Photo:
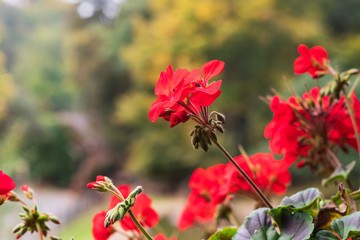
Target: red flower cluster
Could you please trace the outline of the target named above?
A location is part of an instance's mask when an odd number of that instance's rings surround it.
[[[188,198],[187,204],[181,215],[178,227],[180,230],[184,230],[196,223],[204,223],[208,222],[212,220],[215,214],[217,206],[225,200],[226,193],[220,195],[220,190],[221,186],[224,181],[223,177],[225,173],[225,165],[219,164],[205,169],[200,168],[194,171],[191,177],[189,182],[189,186],[192,190]]]
[[[331,153],[343,148],[347,145],[357,149],[355,135],[351,120],[344,102],[344,96],[333,100],[328,96],[321,96],[318,88],[313,88],[309,93],[305,93],[301,98],[293,96],[286,101],[275,95],[271,100],[270,107],[274,114],[273,120],[267,125],[264,134],[266,138],[270,138],[270,148],[273,153],[280,154],[285,154],[285,158],[290,164],[300,157],[305,158],[305,162],[314,168],[320,164],[327,170],[333,170],[334,166],[331,163]],[[357,115],[357,122],[360,123],[360,106],[359,102],[355,96],[353,96],[353,106]]]
[[[155,210],[151,206],[152,201],[146,194],[142,193],[136,199],[135,205],[131,209],[135,216],[144,227],[152,227],[156,225],[159,221],[159,217]],[[93,224],[92,231],[95,240],[105,240],[112,235],[116,230],[111,226],[107,228],[104,227],[104,224],[106,212],[102,211],[94,216],[93,220]],[[140,231],[132,220],[128,213],[120,222],[120,225],[123,230],[128,231],[135,231],[140,233]],[[127,198],[130,193],[130,185],[122,185],[118,187],[118,188],[124,197]],[[114,196],[112,196],[108,210],[116,206],[121,200]]]
[[[155,94],[158,96],[156,101],[153,103],[149,112],[149,117],[152,122],[156,121],[158,117],[162,117],[165,120],[171,122],[170,128],[182,122],[186,122],[191,116],[200,116],[201,107],[207,107],[211,105],[221,93],[220,88],[222,81],[220,80],[209,84],[209,80],[222,72],[224,68],[224,62],[213,60],[203,65],[201,69],[196,69],[190,72],[186,69],[179,69],[174,72],[173,68],[169,65],[166,71],[161,73],[155,88]]]
[[[243,194],[258,199],[251,187],[235,168],[231,162],[225,165],[220,164],[204,169],[200,168],[194,171],[189,182],[189,186],[192,190],[188,198],[187,204],[180,217],[178,228],[183,231],[196,223],[205,223],[214,219],[218,205],[224,203],[225,199],[232,199],[231,194]],[[235,160],[262,191],[267,194],[284,194],[291,179],[290,173],[288,171],[288,164],[284,164],[285,161],[275,160],[272,154],[268,153],[259,153],[249,157],[241,156],[235,157]]]
[[[298,46],[298,51],[300,55],[300,57],[296,58],[295,62],[294,63],[294,70],[295,74],[302,74],[306,72],[307,72],[314,78],[316,78],[323,74],[327,72],[327,69],[329,60],[328,55],[326,51],[323,47],[319,46],[314,47],[309,50],[307,46],[303,44],[302,44]]]
[[[249,157],[243,155],[233,158],[237,163],[254,182],[265,195],[284,195],[291,180],[291,176],[288,170],[289,166],[290,165],[282,160],[276,160],[271,153],[257,153]],[[226,173],[224,177],[226,183],[222,185],[223,189],[222,191],[233,193],[243,193],[255,199],[258,199],[257,195],[236,168],[232,164],[228,163],[225,170]]]
[[[11,178],[8,175],[4,174],[0,169],[0,195],[5,195],[7,194],[14,189],[16,185],[15,184]]]

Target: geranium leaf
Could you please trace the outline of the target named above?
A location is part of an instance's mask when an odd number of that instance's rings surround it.
[[[313,219],[309,213],[300,211],[292,212],[286,207],[279,207],[269,211],[269,213],[273,218],[277,225],[280,229],[281,234],[279,240],[286,240],[290,239],[295,240],[301,240],[309,238],[314,228]]]
[[[289,207],[294,211],[302,211],[307,212],[314,216],[317,214],[319,207],[319,203],[320,193],[318,189],[314,188],[309,188],[307,189],[299,192],[289,197],[285,197],[281,202],[280,206],[285,206]],[[315,209],[315,214],[314,212]]]
[[[317,233],[314,239],[315,240],[339,240],[339,237],[338,237],[333,233],[329,231],[326,230],[322,230],[318,232]]]
[[[332,230],[337,234],[338,234],[341,239],[347,239],[355,236],[359,236],[360,232],[360,212],[356,212],[354,213],[332,221],[331,226]]]
[[[241,240],[245,239],[258,240],[278,240],[279,236],[275,230],[271,222],[271,218],[268,213],[269,209],[267,208],[261,208],[252,212],[249,216],[245,218],[244,223],[238,229],[236,233],[231,240]]]
[[[233,236],[234,236],[237,231],[237,229],[232,227],[227,227],[220,230],[218,231],[213,234],[208,240],[231,240]]]
[[[321,186],[325,186],[330,182],[338,180],[347,180],[348,177],[350,173],[353,169],[356,163],[356,161],[353,161],[345,167],[341,166],[335,169],[333,173],[327,178],[322,180],[321,184],[323,185]]]

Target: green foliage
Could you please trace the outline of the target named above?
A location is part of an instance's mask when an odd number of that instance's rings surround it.
[[[345,181],[348,179],[350,172],[354,169],[356,162],[357,161],[352,161],[351,163],[344,167],[342,165],[340,166],[336,169],[334,171],[328,178],[322,180],[321,184],[322,186],[326,186],[329,182],[338,181]]]
[[[355,237],[360,237],[360,212],[355,212],[355,213],[348,215],[338,219],[335,219],[331,224],[331,228],[340,238],[341,239],[347,239]],[[334,234],[333,233],[326,230],[322,230],[317,233],[315,237],[315,240],[325,239],[325,237],[327,237],[326,239],[334,239],[338,240],[339,238]]]
[[[309,213],[313,216],[317,214],[319,207],[320,203],[320,193],[318,189],[314,188],[311,188],[304,190],[297,193],[289,197],[286,197],[281,201],[280,206],[285,207],[290,209],[294,212],[299,211],[303,211]]]
[[[210,237],[209,240],[231,240],[233,236],[234,236],[237,231],[237,229],[232,227],[227,227],[220,230],[219,230]]]
[[[278,235],[276,231],[271,222],[271,218],[267,211],[270,209],[265,208],[261,208],[254,211],[245,219],[243,224],[239,228],[236,234],[234,235],[233,240],[249,239],[264,240],[278,240]]]

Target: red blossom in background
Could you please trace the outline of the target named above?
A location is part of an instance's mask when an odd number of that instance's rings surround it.
[[[288,170],[289,164],[288,164],[282,160],[276,160],[271,153],[258,153],[249,157],[241,155],[234,158],[234,159],[238,164],[264,193],[268,195],[272,194],[279,195],[284,195],[291,180],[291,176]],[[257,200],[258,199],[250,185],[246,182],[244,178],[232,164],[228,163],[226,166],[224,178],[225,182],[221,187],[221,191],[227,193],[245,193],[245,195],[250,196]]]
[[[10,191],[14,189],[16,185],[15,184],[13,180],[7,175],[5,174],[0,170],[0,195],[5,195],[9,193]]]
[[[204,169],[200,168],[195,170],[190,179],[189,183],[189,187],[192,191],[188,198],[187,203],[180,216],[178,227],[181,230],[185,230],[195,224],[204,224],[213,220],[217,213],[219,205],[224,203],[226,199],[231,200],[232,198],[231,194],[236,193],[244,194],[247,196],[253,196],[256,200],[258,199],[251,187],[232,164],[220,164]],[[268,153],[258,153],[248,159],[242,156],[236,157],[235,160],[240,166],[257,185],[262,190],[267,194],[274,194],[281,195],[285,193],[292,177],[288,171],[289,164],[284,164],[284,161],[275,160],[272,154]]]
[[[300,57],[296,58],[294,64],[294,70],[295,74],[302,74],[307,72],[314,78],[320,77],[319,76],[319,75],[327,72],[327,69],[329,60],[328,55],[326,51],[323,47],[319,46],[314,47],[309,50],[307,46],[303,44],[302,44],[298,46],[298,51],[300,55]]]
[[[216,207],[225,200],[227,193],[220,193],[220,188],[224,180],[222,176],[225,174],[225,165],[221,164],[216,165],[205,169],[199,168],[194,171],[191,177],[189,182],[189,186],[192,191],[188,198],[187,204],[182,212],[179,220],[178,227],[180,230],[184,230],[190,227],[196,223],[205,223],[213,220],[214,216],[216,212]]]
[[[330,96],[321,96],[318,88],[314,88],[308,93],[303,94],[302,98],[298,97],[291,97],[287,100],[280,100],[279,96],[274,96],[271,100],[270,107],[274,114],[273,120],[265,127],[264,137],[270,138],[269,146],[272,152],[278,154],[285,154],[284,158],[287,162],[292,163],[300,157],[306,160],[300,165],[303,166],[306,162],[310,167],[315,168],[320,165],[327,171],[331,171],[334,167],[331,163],[329,153],[336,148],[344,149],[347,145],[357,149],[355,134],[350,117],[344,103],[345,101],[344,97],[331,101]],[[360,112],[357,98],[353,95],[352,102],[352,106],[354,107],[355,113]],[[360,122],[360,115],[356,117],[359,124]]]
[[[104,224],[106,213],[107,212],[103,211],[94,215],[92,222],[92,233],[95,240],[107,240],[114,232],[115,231],[112,226],[110,226],[107,228],[105,228]]]
[[[156,211],[151,207],[152,201],[146,194],[142,193],[136,198],[135,205],[131,209],[131,210],[142,226],[147,227],[152,227],[159,223],[159,217]],[[128,231],[134,230],[140,233],[140,231],[135,224],[129,215],[130,214],[126,214],[124,218],[120,222],[121,227],[125,230]],[[120,185],[118,188],[124,197],[127,198],[131,191],[129,185]],[[109,209],[115,207],[121,200],[114,196],[113,195],[110,201]]]
[[[172,237],[168,239],[167,239],[165,235],[161,233],[157,233],[159,234],[155,235],[154,240],[177,240],[177,238],[173,237]]]

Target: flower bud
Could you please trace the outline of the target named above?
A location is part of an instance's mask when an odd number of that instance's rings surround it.
[[[54,216],[49,215],[49,220],[54,223],[56,224],[60,224],[60,223],[59,219]]]
[[[18,196],[15,192],[12,191],[7,194],[8,200],[14,202],[18,202],[19,201],[19,197]]]
[[[5,195],[0,195],[0,206],[4,204],[6,202],[7,198],[7,196]]]
[[[50,239],[53,240],[63,240],[61,238],[54,236],[50,236]]]
[[[33,200],[33,190],[27,185],[23,185],[21,189],[25,194],[28,199]]]
[[[87,184],[87,187],[94,190],[101,192],[107,192],[109,187],[111,187],[112,183],[111,179],[105,176],[98,175],[95,182],[91,182]]]

